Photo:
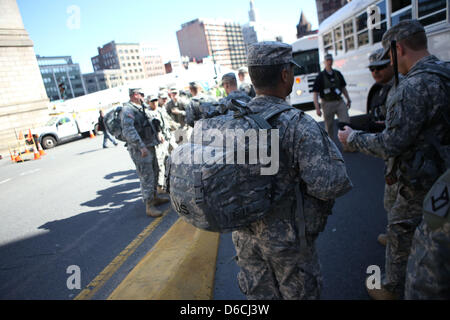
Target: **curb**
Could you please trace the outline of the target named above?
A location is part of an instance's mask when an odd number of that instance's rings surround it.
[[[213,298],[216,263],[218,252],[220,234],[201,230],[185,222],[179,218],[169,230],[155,245],[109,296],[107,300],[209,300]]]

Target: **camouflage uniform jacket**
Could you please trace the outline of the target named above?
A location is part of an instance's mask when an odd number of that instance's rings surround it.
[[[185,118],[186,114],[185,110],[188,103],[183,98],[179,97],[178,96],[177,102],[176,102],[172,100],[168,101],[165,106],[168,114],[172,117],[172,119],[176,122],[182,127],[185,125]],[[179,110],[181,114],[176,114],[172,113],[172,110],[175,109],[175,108]]]
[[[326,133],[311,117],[296,109],[292,109],[282,113],[271,121],[272,126],[279,129],[280,143],[279,170],[275,178],[275,193],[274,197],[281,207],[276,206],[268,216],[268,220],[272,219],[270,215],[275,216],[279,214],[292,214],[295,210],[291,211],[296,199],[293,190],[295,183],[300,183],[304,204],[304,216],[306,223],[305,234],[315,235],[323,230],[334,203],[334,199],[342,194],[336,195],[337,186],[331,181],[334,176],[341,174],[346,175],[346,167],[341,154],[335,144],[331,141]],[[271,96],[257,96],[248,105],[253,112],[260,112],[273,105],[288,105],[287,101]],[[336,163],[339,163],[340,174],[336,172]]]
[[[428,159],[424,157],[437,153],[426,140],[426,133],[430,131],[440,144],[449,144],[449,136],[448,125],[444,118],[450,119],[449,97],[445,91],[449,84],[438,75],[427,71],[430,65],[439,65],[449,68],[450,64],[442,62],[432,55],[423,58],[414,65],[395,90],[388,98],[387,105],[386,129],[380,133],[372,134],[360,131],[355,131],[350,134],[347,140],[349,146],[369,155],[384,158],[398,158],[399,167],[396,173],[399,178],[407,183],[411,180],[404,176],[409,168],[414,168],[414,163],[422,163]],[[434,181],[443,172],[440,168],[430,177],[425,177],[422,182],[424,189],[429,189]],[[420,168],[413,169],[418,173]]]
[[[121,114],[122,132],[123,137],[127,140],[128,148],[141,149],[145,147],[151,147],[159,144],[159,142],[156,135],[153,135],[147,139],[143,137],[144,127],[145,118],[142,111],[142,106],[137,105],[131,102],[124,103]],[[153,120],[149,116],[149,121]],[[149,114],[147,111],[146,113],[148,116]]]

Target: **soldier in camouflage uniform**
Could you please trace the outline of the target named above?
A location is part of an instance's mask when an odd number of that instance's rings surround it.
[[[336,175],[345,176],[345,189],[344,193],[351,189],[342,155],[323,129],[309,116],[292,107],[271,120],[272,127],[279,129],[280,139],[279,171],[274,177],[275,199],[279,199],[278,204],[262,219],[232,233],[232,239],[236,248],[238,263],[240,270],[238,277],[239,286],[248,299],[319,299],[322,282],[319,260],[315,247],[315,241],[319,233],[323,230],[334,203],[339,186],[329,180]],[[248,105],[253,112],[260,112],[270,107],[278,107],[289,106],[285,99],[291,92],[294,79],[293,70],[292,49],[290,45],[277,42],[260,42],[249,47],[248,58],[249,73],[256,90],[257,95]],[[303,203],[304,214],[300,217],[295,210]],[[298,222],[304,219],[304,223]]]
[[[398,61],[398,69],[405,77],[388,99],[387,108],[386,129],[380,133],[372,134],[360,131],[355,131],[348,127],[338,133],[340,141],[366,154],[388,159],[389,163],[386,178],[388,184],[398,183],[398,191],[394,202],[388,214],[388,220],[385,274],[381,289],[368,290],[370,296],[375,299],[394,299],[403,297],[407,260],[410,253],[413,234],[422,219],[422,203],[427,192],[435,181],[445,170],[443,163],[433,145],[435,142],[446,145],[450,142],[449,131],[450,125],[444,120],[450,118],[448,90],[448,81],[436,73],[435,69],[449,69],[449,64],[441,61],[429,53],[427,47],[427,38],[423,27],[416,19],[401,22],[393,27],[384,34],[382,42],[386,56],[389,52],[392,61],[391,41],[395,39]]]
[[[227,96],[219,100],[220,105],[221,104],[226,105],[231,101],[231,99],[239,100],[244,102],[248,102],[252,99],[251,98],[246,92],[242,90],[238,90],[236,77],[234,73],[228,73],[222,76],[222,85],[226,92]]]
[[[156,180],[158,176],[158,165],[156,159],[155,146],[159,144],[162,140],[153,118],[147,114],[148,122],[145,115],[146,111],[143,105],[143,93],[138,89],[129,89],[130,101],[124,104],[122,109],[121,116],[122,134],[127,143],[127,149],[135,165],[140,182],[142,196],[146,207],[146,215],[153,217],[159,217],[163,213],[155,207],[161,204],[166,203],[170,200],[158,198],[156,194]]]
[[[166,108],[167,112],[172,118],[176,123],[178,123],[179,128],[184,128],[185,124],[185,109],[187,102],[182,98],[178,97],[179,91],[175,88],[171,88],[169,92],[169,95],[170,99],[166,104]]]
[[[188,127],[185,120],[186,114],[186,108],[190,102],[183,97],[179,96],[179,91],[174,87],[170,89],[169,94],[170,100],[166,103],[165,107],[167,112],[171,117],[177,125],[177,129],[175,131],[175,137],[176,143],[180,143],[186,140]]]
[[[368,67],[375,82],[369,91],[367,102],[367,108],[368,122],[366,126],[367,130],[372,133],[380,132],[384,130],[387,111],[386,106],[388,95],[394,92],[392,89],[394,84],[394,71],[389,59],[383,57],[384,49],[381,48],[374,51],[369,57],[369,63]],[[394,185],[385,184],[384,201],[384,207],[387,213],[389,212],[395,202],[397,191],[397,183],[393,184]],[[387,235],[384,233],[378,235],[378,241],[384,246],[386,246],[387,240]]]
[[[424,214],[423,221],[416,230],[413,240],[410,255],[408,260],[405,290],[405,299],[428,299],[450,299],[450,197],[449,193],[450,187],[450,168],[442,177],[440,177],[427,195],[424,202]]]
[[[246,67],[240,67],[238,71],[238,76],[241,83],[239,86],[239,90],[244,92],[251,98],[255,97],[256,95],[255,90],[253,84],[248,82],[246,78],[248,74],[248,68]]]
[[[164,107],[159,107],[158,98],[156,95],[151,95],[147,97],[147,102],[149,106],[150,111],[149,112],[152,118],[158,119],[160,123],[161,131],[163,138],[161,143],[155,146],[155,150],[159,171],[158,170],[157,189],[157,193],[166,193],[163,189],[164,184],[165,168],[165,161],[169,154],[169,150],[176,147],[172,134],[170,130],[170,123],[173,121],[167,113]]]

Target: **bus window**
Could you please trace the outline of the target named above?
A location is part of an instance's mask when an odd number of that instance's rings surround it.
[[[411,5],[411,0],[391,0],[391,4],[392,12],[395,12],[406,7]]]
[[[407,10],[402,12],[398,14],[392,15],[391,20],[391,25],[393,26],[397,24],[402,21],[407,20],[412,18],[411,12],[411,8]]]
[[[436,23],[442,21],[446,21],[446,14],[447,0],[418,0],[418,16],[419,20],[424,26]]]
[[[386,14],[386,4],[385,0],[384,0],[376,4],[377,8],[378,6],[378,13],[380,14],[379,21],[373,21],[374,24],[372,30],[372,35],[373,43],[377,43],[381,41],[382,39],[383,34],[385,33],[387,29]]]
[[[356,23],[357,29],[358,35],[357,33],[358,43],[358,47],[360,47],[369,43],[369,38],[368,31],[367,26],[368,28],[367,21],[367,16],[368,18],[367,12],[364,12],[356,18]]]
[[[392,7],[391,24],[393,26],[404,20],[412,19],[411,0],[391,0]]]
[[[343,52],[343,43],[342,30],[340,26],[334,29],[335,45],[335,55],[337,55]]]
[[[344,30],[345,44],[346,51],[352,50],[356,48],[355,47],[353,32],[354,32],[353,27],[353,20],[349,20],[345,22],[343,26]]]
[[[319,54],[317,48],[312,50],[302,51],[293,53],[293,58],[296,63],[304,67],[301,69],[295,66],[294,69],[294,74],[295,76],[320,72],[319,58]]]
[[[327,52],[331,51],[332,49],[332,37],[331,32],[324,34],[323,37],[324,51]]]

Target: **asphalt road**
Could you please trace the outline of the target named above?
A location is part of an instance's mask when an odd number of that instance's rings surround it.
[[[74,299],[89,285],[88,299],[106,299],[109,295],[179,217],[171,209],[151,232],[141,236],[156,219],[146,217],[133,164],[123,145],[102,150],[102,136],[92,139],[83,139],[65,144],[48,151],[44,158],[23,163],[12,163],[6,156],[0,163],[0,299]],[[383,161],[355,153],[344,155],[354,187],[352,191],[337,200],[335,207],[325,230],[320,236],[317,243],[324,281],[321,299],[368,299],[364,286],[368,265],[379,265],[383,270],[384,248],[376,242],[377,235],[385,229],[386,217],[382,204],[384,182],[382,178]],[[233,259],[235,253],[230,234],[223,234],[221,238],[214,289],[214,300],[245,299],[238,289],[236,278],[238,268]],[[80,271],[80,288],[69,288],[73,274],[67,270],[71,266],[78,266]],[[168,204],[162,208],[169,210]]]
[[[93,139],[84,139],[64,144],[48,151],[44,158],[23,163],[13,163],[8,159],[0,160],[0,299],[73,299],[117,257],[155,219],[145,216],[145,208],[140,196],[139,184],[132,161],[122,143],[117,147],[102,149],[102,135]],[[120,267],[115,266],[115,272],[102,278],[100,284],[95,285],[96,293],[91,299],[105,299],[154,244],[169,228],[178,217],[171,211],[141,244],[126,252],[126,258],[119,259]],[[69,266],[79,266],[81,288],[68,288],[67,282],[72,273],[66,273]]]

